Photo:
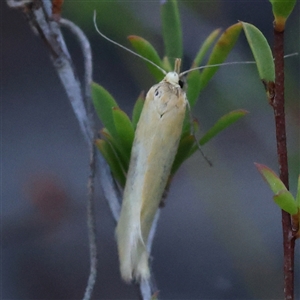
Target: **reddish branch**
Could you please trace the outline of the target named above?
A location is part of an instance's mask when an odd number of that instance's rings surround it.
[[[284,31],[278,32],[275,27],[274,31],[275,41],[274,45],[275,67],[275,86],[274,97],[271,98],[271,104],[274,111],[276,130],[277,149],[280,177],[280,178],[287,188],[289,188],[288,169],[286,138],[285,113],[284,108]],[[284,250],[284,296],[285,300],[294,300],[294,250],[296,237],[292,230],[291,217],[289,213],[282,211],[283,244]]]

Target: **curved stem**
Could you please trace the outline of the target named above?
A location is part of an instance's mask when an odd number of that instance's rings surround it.
[[[51,57],[54,66],[58,74],[69,99],[83,135],[89,146],[91,154],[90,161],[90,173],[88,187],[89,198],[87,203],[89,240],[90,246],[90,273],[84,299],[91,299],[94,285],[96,281],[96,275],[97,255],[94,210],[94,185],[96,165],[99,164],[100,181],[102,186],[105,197],[109,205],[113,217],[116,222],[119,218],[121,207],[120,192],[115,183],[111,175],[109,167],[99,151],[96,151],[94,144],[95,137],[90,85],[92,81],[92,56],[89,42],[85,35],[80,28],[70,21],[64,19],[54,20],[51,15],[51,1],[47,0],[40,0],[39,5],[34,5],[35,0],[6,0],[9,7],[22,10],[35,33],[39,35],[47,47]],[[84,82],[84,88],[82,88],[75,71],[71,57],[69,53],[60,29],[60,24],[66,27],[77,37],[84,56],[85,73]],[[151,279],[139,285],[140,294],[142,299],[146,300],[150,299],[153,292],[153,285]],[[152,231],[152,236],[154,235],[158,218],[155,219]],[[151,247],[152,237],[148,247],[149,251]]]

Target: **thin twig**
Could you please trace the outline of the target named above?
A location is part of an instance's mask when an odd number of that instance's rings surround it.
[[[87,220],[89,241],[90,253],[90,272],[83,300],[90,300],[92,296],[97,276],[97,267],[98,257],[96,241],[96,230],[95,211],[94,186],[96,171],[96,147],[92,146],[91,152],[90,163],[90,172],[88,186],[88,192],[87,215]]]
[[[9,7],[22,9],[33,29],[42,39],[48,48],[52,61],[69,99],[81,130],[88,144],[90,149],[93,149],[91,153],[91,165],[89,181],[88,223],[89,231],[91,262],[91,270],[84,299],[90,299],[96,278],[97,253],[96,248],[95,223],[92,217],[94,209],[93,195],[96,164],[97,162],[99,166],[100,179],[104,195],[108,203],[113,217],[116,222],[119,218],[121,207],[121,194],[113,179],[108,165],[100,153],[94,146],[94,138],[93,121],[91,113],[91,99],[90,84],[92,81],[92,63],[89,43],[81,29],[71,22],[64,19],[60,19],[60,24],[67,27],[75,34],[78,39],[85,58],[85,75],[85,83],[83,92],[70,56],[62,35],[59,24],[51,18],[51,1],[47,0],[10,0],[6,0]],[[144,300],[151,299],[151,295],[155,292],[154,285],[150,280],[139,285],[140,292]],[[153,223],[149,237],[148,248],[150,254],[154,234],[157,226],[158,213]],[[40,5],[33,5],[38,3]]]
[[[275,70],[276,77],[275,80],[275,92],[270,94],[274,95],[270,102],[274,111],[276,131],[277,150],[280,178],[287,188],[289,188],[289,181],[286,136],[286,127],[284,105],[285,105],[284,92],[284,31],[277,31],[275,24],[274,31],[274,35],[275,39],[274,44]],[[284,300],[294,300],[294,255],[295,241],[296,237],[293,233],[290,214],[282,210],[283,247],[284,249]]]
[[[98,257],[96,241],[96,230],[95,209],[94,188],[96,172],[96,148],[93,142],[90,145],[90,173],[88,183],[88,191],[87,214],[87,222],[90,253],[90,272],[83,300],[87,300],[91,299],[96,281],[97,275],[97,267]],[[60,24],[68,28],[77,38],[81,47],[84,59],[84,66],[85,72],[84,83],[84,97],[88,116],[89,124],[92,128],[93,132],[93,141],[96,137],[96,132],[93,117],[93,111],[91,94],[92,72],[92,54],[89,42],[82,30],[71,21],[64,19],[60,19]]]
[[[25,5],[30,4],[34,1],[32,0],[6,0],[9,7],[14,8],[24,8]]]
[[[64,26],[70,30],[77,38],[83,54],[84,60],[84,67],[85,71],[84,76],[85,74],[84,80],[85,84],[84,85],[84,92],[87,109],[88,113],[92,115],[93,115],[91,93],[91,89],[90,87],[92,83],[92,72],[93,68],[92,63],[92,54],[90,44],[86,36],[82,30],[77,25],[70,21],[62,18],[60,20],[60,24]],[[93,122],[93,118],[90,118],[89,122],[92,124]]]
[[[93,129],[93,108],[91,94],[92,72],[87,70],[92,70],[92,58],[90,43],[81,29],[71,21],[65,19],[61,19],[60,22],[62,25],[68,27],[77,38],[81,47],[84,58],[85,70],[85,99],[86,105],[88,112],[88,117],[90,125]],[[121,196],[119,190],[114,181],[111,175],[109,167],[106,162],[101,155],[99,151],[97,151],[97,160],[100,167],[100,179],[101,183],[104,193],[105,197],[108,201],[109,206],[114,219],[117,222],[119,218],[121,207]],[[95,139],[97,134],[93,131],[92,144]]]

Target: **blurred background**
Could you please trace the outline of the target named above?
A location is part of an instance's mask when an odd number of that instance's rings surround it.
[[[278,172],[273,115],[254,65],[236,65],[221,68],[201,96],[192,114],[198,119],[203,134],[225,113],[240,108],[248,110],[249,114],[208,143],[203,149],[214,165],[210,168],[199,152],[185,163],[174,178],[165,207],[162,211],[153,247],[152,265],[161,299],[283,299],[283,292],[281,212],[273,202],[271,193],[254,167],[254,162],[265,164]],[[46,48],[40,38],[34,35],[22,13],[8,8],[5,1],[1,1],[1,27],[2,155],[2,207],[1,216],[2,284],[1,299],[81,299],[85,290],[89,269],[89,256],[86,221],[87,184],[89,153],[64,90],[52,65]],[[155,82],[140,59],[109,43],[96,33],[92,19],[93,10],[97,10],[98,26],[106,35],[124,45],[130,46],[125,37],[132,34],[139,35],[150,41],[163,56],[159,1],[65,1],[62,16],[71,20],[81,27],[90,40],[94,57],[94,80],[108,89],[126,112],[130,114],[135,101],[142,90],[147,91]],[[267,1],[180,1],[179,6],[183,30],[184,52],[184,71],[189,68],[202,42],[216,27],[225,29],[240,20],[254,24],[264,33],[269,42],[273,45],[271,4]],[[116,245],[114,235],[114,222],[98,183],[96,212],[97,216],[99,259],[98,278],[93,299],[138,299],[137,287],[124,284],[120,279]],[[299,56],[286,59],[286,109],[291,191],[295,195],[297,177],[299,173],[299,78]],[[300,40],[299,3],[288,21],[286,31],[286,54],[299,51]],[[82,54],[76,40],[67,30],[64,34],[79,75],[83,76]],[[237,44],[227,61],[253,60],[252,55],[242,33]],[[299,242],[296,248],[296,284],[300,279]],[[296,296],[300,298],[299,282],[296,286]]]

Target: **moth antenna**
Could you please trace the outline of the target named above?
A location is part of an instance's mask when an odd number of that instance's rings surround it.
[[[196,68],[192,68],[179,74],[179,78],[180,77],[190,72],[195,70],[199,70],[207,68],[223,66],[229,65],[244,64],[254,64],[257,62],[253,61],[238,61],[234,62],[231,62],[216,64],[209,65],[197,67]]]
[[[180,73],[181,63],[181,59],[180,58],[176,58],[175,62],[174,73],[175,71],[178,75]]]
[[[195,134],[195,130],[193,124],[193,117],[191,112],[191,108],[189,103],[187,100],[187,104],[189,115],[191,127],[191,135],[194,137],[196,144],[197,147],[203,157],[209,165],[210,166],[212,167],[212,162],[208,159],[204,153],[198,140]]]
[[[94,14],[93,19],[95,28],[98,33],[104,38],[110,42],[122,48],[127,51],[144,60],[151,64],[157,68],[165,75],[167,74],[167,72],[159,66],[155,64],[155,63],[130,49],[104,35],[99,29],[96,22],[96,11],[94,11]]]
[[[216,67],[229,65],[246,64],[254,64],[257,62],[253,61],[236,61],[232,62],[229,62],[225,63],[215,64],[203,66],[198,67],[190,69],[179,74],[179,78],[180,77],[190,72],[195,70],[199,70],[212,67]],[[296,53],[292,53],[284,56],[284,58],[288,58],[290,57],[297,56],[298,55],[297,51]]]

